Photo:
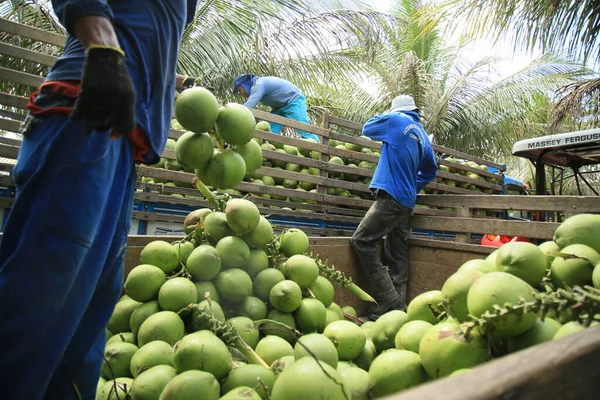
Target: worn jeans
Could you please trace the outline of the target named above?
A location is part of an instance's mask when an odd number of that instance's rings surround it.
[[[371,277],[379,277],[386,268],[380,260],[377,250],[377,246],[385,236],[384,251],[384,258],[388,268],[388,272],[394,286],[402,298],[406,300],[406,287],[408,283],[410,269],[408,239],[410,228],[410,218],[412,210],[401,205],[394,198],[384,191],[379,190],[376,200],[364,217],[352,238],[352,244],[364,271]],[[374,291],[382,289],[375,286]],[[379,282],[373,282],[376,286]]]

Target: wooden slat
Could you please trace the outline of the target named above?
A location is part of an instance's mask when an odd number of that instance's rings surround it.
[[[448,195],[441,196],[437,195],[418,195],[418,203],[431,206],[448,207],[458,208],[463,207],[486,210],[512,210],[535,211],[566,211],[582,213],[600,213],[600,202],[597,196],[549,196],[491,195]]]
[[[39,76],[23,72],[20,72],[9,69],[8,68],[0,67],[0,79],[17,84],[25,85],[33,87],[37,87],[41,85],[44,81],[44,77]]]
[[[482,365],[472,370],[456,376],[437,380],[385,398],[389,400],[437,400],[441,398],[445,400],[484,400],[517,399],[522,400],[555,399],[574,400],[598,398],[598,382],[600,378],[600,369],[597,364],[600,357],[600,326],[594,326],[579,332],[511,354]]]
[[[5,43],[0,43],[0,54],[7,56],[13,57],[18,59],[22,59],[51,67],[53,66],[58,59],[58,57],[53,56],[39,52],[20,47]]]
[[[465,218],[443,217],[432,217],[428,216],[414,215],[411,220],[411,225],[413,228],[429,230],[463,233],[495,234],[511,236],[519,236],[538,239],[552,239],[554,232],[560,224],[548,222],[516,221],[510,221],[490,219]]]
[[[284,136],[258,130],[256,130],[255,137],[272,142],[290,145],[331,155],[341,157],[345,157],[358,160],[377,163],[379,161],[379,157],[373,155],[347,150],[343,150],[328,146],[324,146],[320,143],[315,143],[299,139]]]
[[[438,163],[440,165],[444,165],[460,170],[466,171],[473,172],[481,176],[485,176],[493,178],[501,182],[503,179],[502,175],[501,175],[484,170],[455,162],[449,161],[445,159],[441,159]]]
[[[448,193],[462,194],[469,195],[483,195],[486,193],[481,192],[477,192],[464,188],[456,187],[438,183],[434,181],[427,184],[426,188],[434,190],[442,191]]]
[[[8,111],[0,109],[0,117],[17,121],[21,121],[25,120],[26,116],[25,114]]]
[[[308,124],[293,120],[260,110],[251,108],[250,110],[256,118],[284,125],[295,129],[313,133],[321,137],[329,137],[329,133],[327,130],[320,127]]]
[[[23,109],[27,109],[28,100],[26,97],[13,95],[12,94],[4,93],[0,92],[0,104],[6,106],[18,108]]]
[[[479,157],[475,156],[456,150],[446,147],[439,145],[434,145],[434,151],[441,153],[447,154],[451,156],[460,158],[468,161],[472,161],[477,163],[481,165],[486,165],[497,169],[500,171],[505,171],[504,166]]]
[[[331,131],[330,134],[330,138],[338,141],[350,143],[360,145],[367,148],[379,150],[382,148],[382,144],[371,140],[365,139],[355,136],[351,136],[346,134],[338,133]]]
[[[21,123],[22,122],[13,120],[5,119],[0,119],[0,131],[3,131],[2,130],[16,133],[20,133],[21,129]]]
[[[323,185],[330,187],[341,188],[355,191],[370,192],[368,185],[329,178],[325,178],[318,176],[289,171],[266,167],[261,167],[255,171],[255,174],[266,175],[273,177],[296,180],[300,182],[306,182]]]
[[[16,159],[19,153],[19,147],[6,145],[1,145],[0,148],[0,157],[14,159]]]
[[[263,149],[263,157],[268,159],[281,161],[298,164],[303,166],[316,168],[333,172],[346,173],[368,177],[372,177],[375,171],[354,167],[350,167],[343,165],[339,165],[303,157],[296,156],[280,152]]]
[[[346,128],[361,132],[363,127],[363,124],[358,123],[332,116],[329,116],[329,124],[333,124]]]
[[[442,171],[438,171],[437,177],[445,179],[450,179],[455,181],[469,183],[481,187],[493,189],[499,191],[503,190],[501,186],[497,184],[470,178],[466,176],[461,175]]]
[[[65,45],[66,40],[66,36],[26,25],[10,21],[0,17],[0,30],[8,33],[27,38],[32,39],[37,41],[62,47]]]

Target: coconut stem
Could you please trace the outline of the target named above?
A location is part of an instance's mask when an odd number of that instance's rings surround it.
[[[206,292],[204,296],[208,302],[208,306],[210,311],[210,314],[203,312],[210,321],[211,331],[228,345],[234,347],[242,353],[250,363],[260,365],[268,369],[271,367],[245,342],[236,330],[231,324],[222,322],[215,318],[212,308],[212,302],[210,298],[210,293]]]
[[[224,211],[227,202],[231,197],[227,194],[221,195],[217,195],[210,191],[203,182],[202,182],[195,176],[192,181],[192,185],[202,193],[202,194],[207,200],[210,206],[216,211]]]
[[[329,266],[317,256],[315,256],[311,253],[310,255],[316,262],[321,274],[330,280],[336,282],[339,286],[348,290],[352,294],[363,301],[375,302],[374,298],[361,288],[351,281],[353,280],[341,271],[337,270],[334,266]]]
[[[465,336],[468,336],[473,329],[478,328],[481,332],[485,334],[493,332],[494,324],[505,319],[511,315],[521,316],[530,312],[537,313],[543,321],[549,310],[561,312],[567,309],[571,310],[572,314],[571,320],[580,322],[586,327],[590,325],[594,320],[596,314],[600,313],[600,290],[587,286],[583,288],[577,285],[571,289],[560,289],[556,292],[542,293],[537,294],[533,301],[521,301],[515,305],[507,304],[503,306],[494,305],[494,311],[487,311],[479,318],[469,315],[471,321],[464,324],[465,330]]]
[[[286,331],[292,334],[296,340],[297,339],[304,335],[303,334],[294,328],[291,327],[283,323],[276,321],[268,319],[262,319],[254,321],[254,324],[257,328],[266,323],[271,323],[281,328],[282,331]]]

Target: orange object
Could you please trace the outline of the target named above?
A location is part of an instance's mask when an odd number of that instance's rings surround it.
[[[499,235],[487,234],[483,236],[481,241],[481,245],[496,247],[500,247],[505,244],[511,242],[530,242],[530,240],[523,237]]]

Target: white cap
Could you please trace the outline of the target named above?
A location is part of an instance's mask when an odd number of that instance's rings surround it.
[[[401,111],[410,111],[419,110],[415,103],[413,98],[408,95],[399,95],[393,99],[392,104],[390,111],[392,112]]]

